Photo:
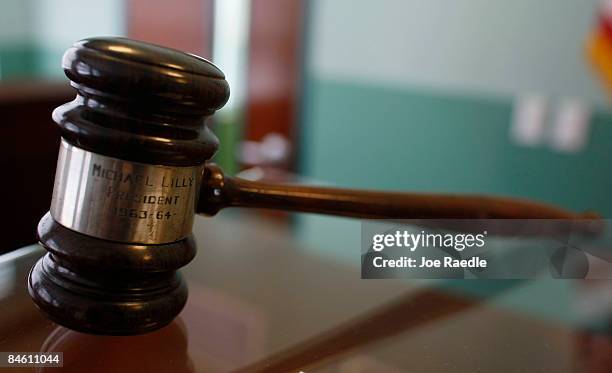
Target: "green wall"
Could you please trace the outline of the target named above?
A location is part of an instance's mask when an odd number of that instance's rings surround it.
[[[559,153],[545,144],[535,147],[519,146],[512,141],[510,130],[513,102],[510,98],[484,98],[437,93],[431,91],[344,82],[310,77],[306,81],[301,131],[300,170],[310,181],[348,187],[423,192],[491,194],[528,198],[559,205],[577,211],[595,210],[605,217],[612,217],[612,171],[612,115],[602,110],[593,114],[588,145],[578,153]],[[324,254],[357,263],[356,249],[360,247],[360,226],[358,221],[313,215],[302,215],[297,218],[296,231],[308,246]]]
[[[38,48],[27,43],[0,45],[0,80],[9,80],[13,79],[38,77],[40,74],[38,63],[39,59],[39,53]]]
[[[307,82],[304,110],[301,157],[302,169],[307,177],[353,187],[436,192],[485,193],[532,198],[560,205],[575,210],[596,210],[607,216],[612,216],[612,200],[609,196],[612,189],[612,116],[602,111],[594,113],[588,147],[576,153],[561,153],[546,146],[526,147],[514,144],[510,136],[513,100],[503,98],[492,99],[436,93],[430,91],[405,89],[311,78]]]
[[[309,180],[350,187],[412,191],[498,194],[536,199],[579,211],[593,209],[608,217],[612,216],[612,202],[609,196],[612,189],[612,116],[604,111],[594,112],[588,146],[576,153],[557,152],[547,146],[527,147],[514,144],[509,133],[514,101],[510,98],[488,98],[361,83],[353,83],[307,77],[302,122],[301,169]],[[574,283],[570,281],[458,281],[438,282],[440,286],[471,295],[482,296],[499,306],[522,311],[544,319],[581,324],[583,317],[574,307],[575,295]],[[296,235],[311,252],[358,266],[360,257],[360,220],[301,214],[296,217]],[[431,283],[424,281],[411,281],[412,285]]]

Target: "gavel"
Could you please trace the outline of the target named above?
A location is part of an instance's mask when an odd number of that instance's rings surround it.
[[[28,280],[29,293],[38,307],[52,320],[71,329],[94,334],[127,335],[146,333],[168,325],[180,312],[187,301],[187,287],[178,269],[188,264],[196,255],[196,245],[191,230],[195,214],[213,215],[225,207],[251,207],[327,214],[361,218],[408,219],[420,218],[581,219],[583,215],[535,202],[498,197],[379,192],[264,183],[229,177],[210,161],[218,147],[218,140],[207,126],[209,119],[229,99],[229,87],[223,73],[209,61],[194,55],[130,39],[109,37],[85,39],[74,44],[63,56],[62,67],[76,93],[76,99],[55,109],[52,115],[62,134],[50,212],[41,219],[37,230],[40,243],[48,252],[33,267]]]

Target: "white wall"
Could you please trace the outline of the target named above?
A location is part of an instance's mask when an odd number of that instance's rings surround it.
[[[32,17],[31,2],[28,0],[3,0],[0,4],[0,45],[7,45],[23,43],[24,40],[29,40],[33,38],[32,25]]]
[[[119,35],[125,32],[125,0],[81,0],[77,1],[71,0],[32,0],[36,10],[34,16],[36,39],[39,44],[48,48],[68,48],[74,41],[91,36],[106,36]]]
[[[60,68],[61,56],[65,50],[71,46],[75,41],[92,36],[120,36],[125,34],[125,0],[81,0],[77,1],[71,0],[31,0],[34,5],[34,41],[42,53],[39,68],[44,75],[62,77],[63,73]]]
[[[54,48],[58,47],[65,48],[80,38],[96,35],[115,35],[125,33],[125,0],[78,0],[2,0],[0,7],[0,43],[21,43],[34,42],[43,47]]]
[[[586,62],[584,50],[586,36],[593,27],[598,0],[382,0],[316,0],[311,2],[310,44],[308,67],[314,76],[324,78],[463,91],[492,94],[513,95],[532,91],[554,96],[577,96],[597,105],[604,102],[602,93]]]

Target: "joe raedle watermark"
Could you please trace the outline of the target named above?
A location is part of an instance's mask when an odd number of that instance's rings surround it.
[[[442,248],[455,250],[460,252],[466,249],[475,247],[480,248],[484,247],[487,231],[477,234],[464,234],[460,233],[454,234],[428,233],[423,230],[417,233],[411,232],[407,230],[397,230],[393,233],[386,233],[374,234],[372,238],[372,250],[375,252],[380,252],[387,248],[403,248],[413,253],[418,248]],[[483,268],[487,267],[487,260],[476,256],[468,259],[462,259],[455,256],[447,255],[443,255],[441,259],[433,259],[429,258],[425,255],[416,258],[405,256],[395,259],[388,259],[381,255],[373,257],[373,265],[377,268]]]
[[[488,279],[585,278],[612,279],[612,237],[610,220],[519,220],[482,219],[478,220],[408,220],[400,221],[362,220],[361,276],[365,279],[419,278],[458,279]]]

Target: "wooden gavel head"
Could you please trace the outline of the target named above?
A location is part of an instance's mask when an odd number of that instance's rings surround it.
[[[51,208],[38,225],[39,241],[48,252],[32,269],[29,280],[29,291],[36,304],[53,320],[72,329],[92,333],[122,335],[144,333],[168,324],[182,310],[187,298],[187,289],[177,269],[185,265],[194,257],[196,249],[191,230],[204,164],[217,150],[218,140],[206,126],[207,119],[229,99],[229,87],[221,71],[205,59],[178,51],[124,38],[92,38],[78,42],[64,54],[62,66],[77,94],[75,100],[59,107],[52,113],[62,135]]]

